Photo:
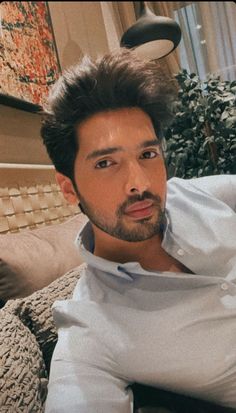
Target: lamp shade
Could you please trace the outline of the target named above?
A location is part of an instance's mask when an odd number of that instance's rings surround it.
[[[173,19],[162,16],[157,16],[153,13],[151,11],[144,2],[139,2],[143,5],[140,17],[135,24],[128,29],[123,35],[119,46],[129,48],[134,48],[137,54],[141,57],[146,57],[152,60],[158,59],[167,55],[173,51],[178,45],[181,39],[181,31],[180,27]]]

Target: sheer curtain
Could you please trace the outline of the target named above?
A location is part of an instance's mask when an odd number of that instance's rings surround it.
[[[213,72],[218,74],[225,80],[236,80],[236,6],[235,2],[198,2],[197,5],[202,18],[203,30],[206,42],[206,49],[208,61],[208,72]]]
[[[180,24],[182,31],[182,40],[179,47],[180,59],[181,67],[188,69],[189,71],[197,73],[202,79],[206,78],[208,74],[214,73],[220,76],[224,80],[236,80],[236,6],[234,2],[206,2],[172,2],[173,11],[175,20]]]
[[[166,2],[154,2],[147,2],[155,14],[166,16],[173,18],[180,24],[182,31],[182,39],[176,51],[167,56],[165,59],[172,71],[177,72],[178,65],[190,71],[197,73],[203,80],[209,73],[215,73],[219,75],[225,80],[236,80],[236,7],[235,2],[174,2],[170,1]]]

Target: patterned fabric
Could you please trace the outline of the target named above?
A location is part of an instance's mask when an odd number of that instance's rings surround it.
[[[69,218],[79,213],[79,208],[75,205],[68,204],[55,180],[55,169],[51,166],[36,166],[18,165],[8,167],[0,164],[0,234],[11,233],[16,233],[25,229],[33,229],[63,222]]]
[[[43,405],[45,400],[48,378],[46,372],[45,367],[40,349],[36,339],[26,326],[14,315],[2,310],[1,320],[0,343],[1,341],[0,352],[1,365],[0,376],[0,411],[5,413],[16,412],[14,413],[23,412],[35,412],[39,413],[43,411]]]
[[[66,274],[55,281],[47,287],[23,299],[9,301],[0,312],[0,409],[1,413],[16,413],[20,412],[29,413],[40,413],[44,411],[44,405],[47,393],[48,376],[51,357],[57,340],[57,335],[51,312],[51,307],[54,301],[69,298],[72,293],[76,283],[85,264],[82,265],[70,271]]]

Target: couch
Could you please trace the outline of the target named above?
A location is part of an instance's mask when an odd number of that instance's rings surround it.
[[[76,236],[77,228],[75,224],[71,219],[78,216],[78,223],[84,219],[77,206],[68,205],[63,196],[55,180],[55,174],[53,166],[34,165],[0,164],[0,298],[3,302],[9,299],[27,296],[48,284],[82,262],[74,245],[71,241]]]

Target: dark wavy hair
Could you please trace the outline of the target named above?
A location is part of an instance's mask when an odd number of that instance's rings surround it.
[[[161,137],[163,129],[168,125],[172,117],[172,104],[175,96],[176,87],[173,79],[164,75],[156,63],[142,60],[136,56],[135,52],[123,49],[110,53],[94,61],[86,56],[80,64],[73,66],[62,75],[54,86],[50,95],[41,128],[41,135],[49,156],[57,171],[69,177],[74,184],[74,162],[79,146],[78,125],[95,113],[124,108],[139,107],[150,116],[157,136]]]

